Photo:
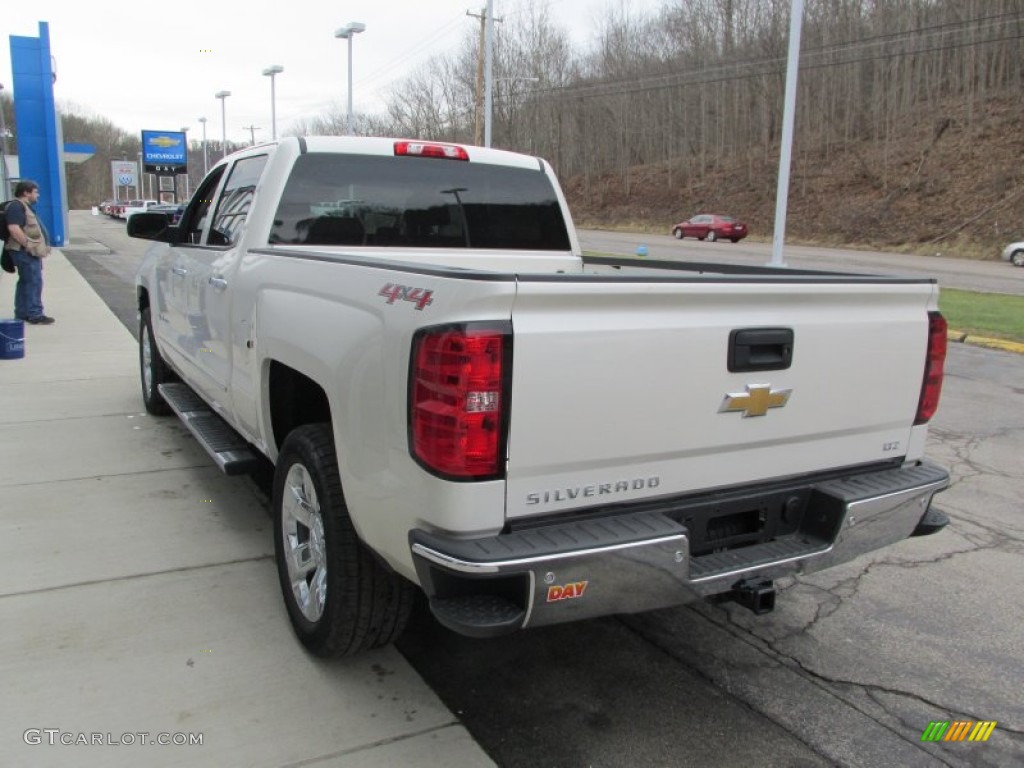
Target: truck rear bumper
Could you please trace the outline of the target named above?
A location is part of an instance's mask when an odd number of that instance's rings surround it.
[[[409,541],[420,582],[439,621],[459,633],[480,637],[495,636],[520,629],[617,613],[646,611],[731,592],[738,583],[754,578],[767,579],[822,570],[919,533],[935,531],[935,524],[918,529],[928,512],[933,495],[949,486],[949,472],[927,461],[760,493],[751,488],[734,497],[692,504],[682,500],[653,503],[639,510],[588,516],[486,538],[460,539],[419,530],[410,531]],[[780,505],[779,520],[792,518],[792,530],[775,537],[761,535],[758,542],[716,548],[707,531],[769,519],[772,504]],[[700,541],[707,552],[691,554],[692,542]]]

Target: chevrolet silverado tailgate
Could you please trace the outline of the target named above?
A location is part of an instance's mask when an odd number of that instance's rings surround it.
[[[518,518],[735,485],[893,459],[920,451],[912,429],[922,384],[928,341],[928,311],[935,308],[937,289],[930,281],[818,276],[773,277],[696,275],[678,280],[604,275],[599,277],[521,278],[513,310],[514,354],[507,470],[507,517]]]

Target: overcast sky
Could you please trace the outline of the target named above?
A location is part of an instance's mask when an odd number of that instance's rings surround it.
[[[12,88],[9,35],[38,37],[38,21],[48,21],[51,47],[57,66],[55,93],[58,104],[74,104],[77,111],[103,116],[127,131],[189,129],[192,138],[201,138],[200,116],[207,116],[207,138],[221,138],[221,102],[213,96],[220,90],[232,91],[225,105],[228,140],[248,141],[251,132],[242,126],[257,125],[256,140],[270,139],[270,79],[260,73],[271,64],[281,64],[285,71],[276,77],[277,126],[280,135],[293,119],[314,116],[333,106],[343,110],[347,102],[347,41],[334,38],[334,31],[352,21],[364,22],[367,29],[353,40],[354,111],[380,111],[388,85],[407,76],[430,57],[456,48],[467,30],[479,30],[479,22],[465,15],[468,9],[478,13],[487,0],[398,0],[348,3],[313,0],[237,3],[214,0],[175,0],[160,4],[136,1],[36,0],[5,8],[0,57],[0,81],[10,95]],[[533,0],[548,7],[555,22],[571,33],[575,45],[582,47],[593,39],[599,23],[613,8],[648,14],[662,7],[667,0]],[[493,0],[496,18],[522,12],[524,0]]]

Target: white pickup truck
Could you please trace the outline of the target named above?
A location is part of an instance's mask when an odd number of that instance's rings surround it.
[[[157,200],[131,200],[125,202],[124,205],[119,207],[117,211],[117,217],[126,220],[126,221],[138,213],[146,211],[159,204]]]
[[[542,159],[471,146],[371,138],[289,138],[233,154],[211,169],[175,227],[160,213],[138,213],[129,220],[129,234],[154,240],[137,273],[142,391],[149,413],[176,412],[226,473],[273,462],[276,554],[284,600],[298,638],[315,654],[340,656],[391,642],[403,629],[418,588],[439,622],[476,637],[620,612],[637,612],[709,597],[733,599],[762,614],[774,606],[773,578],[819,570],[906,538],[940,530],[949,520],[930,501],[949,484],[948,472],[923,458],[928,423],[938,404],[947,339],[933,280],[584,257],[554,172]]]

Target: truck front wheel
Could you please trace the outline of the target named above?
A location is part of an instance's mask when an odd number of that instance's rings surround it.
[[[321,657],[346,656],[394,642],[407,624],[416,588],[400,576],[381,567],[357,536],[344,499],[330,424],[300,426],[290,433],[283,444],[275,470],[273,502],[276,558],[283,596],[295,634],[308,650]]]

